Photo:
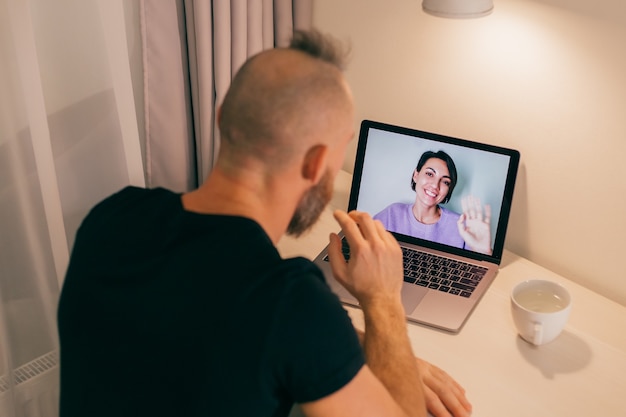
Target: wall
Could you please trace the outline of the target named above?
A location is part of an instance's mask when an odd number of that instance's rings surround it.
[[[626,245],[622,242],[626,232],[626,177],[621,168],[626,152],[626,25],[626,4],[618,0],[580,1],[540,0],[495,0],[495,11],[487,17],[471,20],[452,20],[433,17],[422,12],[420,0],[317,0],[314,7],[314,26],[352,44],[352,60],[346,76],[353,89],[357,108],[355,125],[367,118],[518,149],[522,157],[506,248],[625,305],[626,305],[626,276],[618,262]],[[345,168],[353,170],[354,145],[346,158]]]

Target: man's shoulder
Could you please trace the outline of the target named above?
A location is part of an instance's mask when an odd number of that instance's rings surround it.
[[[144,206],[164,208],[162,204],[167,201],[176,202],[176,197],[180,195],[163,188],[145,188],[134,186],[127,186],[110,195],[99,202],[89,212],[88,217],[107,215],[115,215],[121,212],[143,211]]]
[[[267,273],[275,280],[280,280],[282,285],[283,290],[291,289],[302,286],[310,288],[312,287],[323,288],[330,290],[326,283],[323,273],[318,266],[308,259],[301,257],[295,257],[293,258],[281,259],[272,266],[268,268]]]
[[[171,198],[180,195],[164,188],[146,188],[129,185],[121,189],[117,192],[109,196],[100,202],[96,207],[99,206],[109,204],[118,204],[122,205],[127,204],[135,204],[140,201],[144,200],[163,199]]]

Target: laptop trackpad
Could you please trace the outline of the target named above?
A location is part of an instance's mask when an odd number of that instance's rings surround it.
[[[402,294],[401,292],[402,303],[404,307],[405,311],[407,315],[413,312],[417,306],[428,292],[427,288],[412,284],[403,283]]]

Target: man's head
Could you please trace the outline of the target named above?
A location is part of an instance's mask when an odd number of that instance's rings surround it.
[[[343,55],[333,40],[315,31],[307,32],[296,32],[288,48],[280,48],[264,51],[248,60],[241,68],[234,78],[221,107],[219,123],[221,135],[221,146],[225,148],[226,156],[237,155],[254,156],[264,161],[272,160],[274,167],[286,162],[313,141],[322,143],[323,138],[337,121],[353,111],[350,94],[341,72]]]
[[[267,172],[279,174],[285,166],[295,163],[302,164],[304,176],[311,176],[313,185],[302,197],[288,230],[290,234],[298,235],[312,225],[330,199],[334,177],[342,164],[346,146],[353,133],[353,107],[351,94],[342,74],[344,54],[335,41],[315,31],[295,33],[289,47],[265,51],[253,57],[244,64],[235,77],[221,107],[219,122],[221,137],[220,162],[222,169],[235,171],[243,160],[253,160],[265,167]]]

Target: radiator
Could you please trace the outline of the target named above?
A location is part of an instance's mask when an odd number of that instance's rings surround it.
[[[0,417],[58,417],[59,411],[59,378],[58,351],[52,351],[14,370],[11,375],[0,375]]]

